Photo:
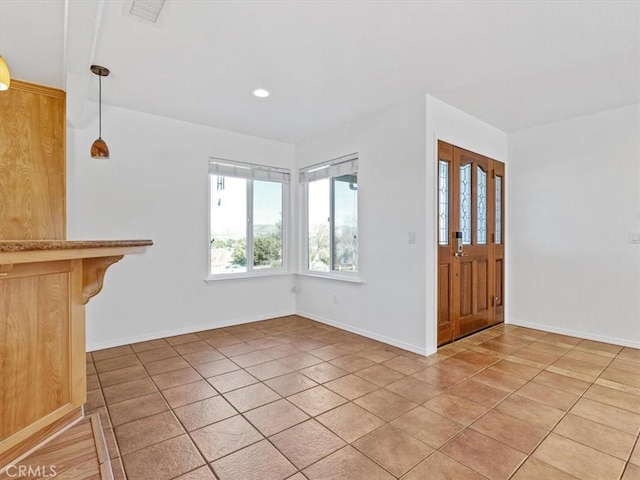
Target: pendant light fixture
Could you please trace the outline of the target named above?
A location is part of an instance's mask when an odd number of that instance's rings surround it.
[[[107,144],[101,137],[101,107],[102,103],[101,96],[101,83],[102,77],[108,76],[111,72],[105,67],[97,65],[92,65],[90,70],[99,77],[99,137],[93,143],[91,147],[91,157],[95,159],[109,159],[109,150]]]
[[[0,91],[5,91],[9,89],[11,80],[10,76],[10,72],[7,64],[1,54],[0,57]],[[3,43],[1,39],[2,35],[0,33],[0,44]],[[2,10],[2,6],[0,3],[0,11]],[[0,16],[1,18],[1,13]]]
[[[0,91],[4,91],[9,89],[10,85],[10,72],[7,64],[3,57],[0,54]]]

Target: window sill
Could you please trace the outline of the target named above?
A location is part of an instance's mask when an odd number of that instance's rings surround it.
[[[323,278],[323,279],[340,281],[350,283],[361,284],[364,282],[356,275],[333,273],[316,272],[308,271],[296,273],[296,275],[318,278]]]
[[[277,276],[292,275],[292,273],[286,270],[278,270],[276,271],[262,272],[240,273],[221,274],[215,275],[211,275],[204,279],[204,283],[213,283],[226,280],[234,280],[246,278],[256,278]]]

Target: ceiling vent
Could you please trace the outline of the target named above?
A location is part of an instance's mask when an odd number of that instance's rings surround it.
[[[154,23],[156,22],[166,0],[133,0],[131,5],[130,14],[144,19],[150,21]]]

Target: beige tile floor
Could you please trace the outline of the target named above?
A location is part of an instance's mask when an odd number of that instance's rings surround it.
[[[259,480],[368,480],[401,478],[405,480],[470,479],[555,479],[640,480],[640,350],[507,325],[501,325],[440,349],[438,353],[427,358],[300,317],[293,316],[96,351],[87,355],[88,385],[87,412],[100,412],[117,479],[142,480]]]

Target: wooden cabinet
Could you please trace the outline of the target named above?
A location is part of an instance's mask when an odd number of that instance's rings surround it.
[[[66,111],[66,94],[62,91],[13,79],[10,89],[0,93],[0,240],[15,240],[64,239],[66,235],[66,160],[65,155],[66,133],[65,123]]]
[[[64,261],[16,265],[0,279],[0,345],[2,351],[2,371],[0,375],[0,444],[9,456],[28,438],[46,427],[53,418],[60,419],[76,410],[76,418],[82,415],[78,410],[84,402],[84,355],[84,319],[72,318],[71,311],[77,300],[73,297],[81,280],[76,272],[78,268],[69,260]]]
[[[85,304],[101,290],[106,269],[127,254],[143,253],[152,242],[147,240],[132,241],[54,242],[0,242],[0,468],[27,452],[57,431],[82,416],[82,407],[86,399]]]
[[[144,252],[152,241],[66,241],[66,221],[65,92],[13,79],[9,90],[0,92],[0,470],[83,416],[82,408],[86,398],[85,336],[85,304],[100,291],[106,269],[127,254]]]

